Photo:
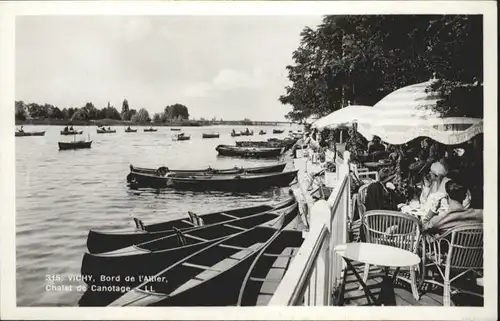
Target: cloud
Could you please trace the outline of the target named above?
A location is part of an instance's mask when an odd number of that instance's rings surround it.
[[[183,94],[189,97],[198,97],[213,96],[217,94],[229,91],[244,89],[257,89],[266,87],[268,85],[269,79],[260,67],[257,67],[249,72],[245,72],[240,70],[230,69],[221,69],[212,80],[207,82],[200,82],[193,84],[187,85],[183,91]]]

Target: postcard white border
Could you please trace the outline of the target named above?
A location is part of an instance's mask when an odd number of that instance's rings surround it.
[[[192,319],[215,320],[225,319],[240,320],[244,319],[289,320],[349,319],[356,320],[366,319],[375,320],[449,320],[454,319],[493,320],[497,319],[497,204],[496,200],[497,188],[497,9],[495,1],[375,1],[289,2],[281,1],[271,2],[231,1],[209,2],[138,2],[134,1],[58,2],[0,2],[0,193],[0,228],[1,264],[0,277],[0,319],[57,319],[102,319],[129,320],[170,319],[185,320]],[[14,94],[15,66],[14,61],[15,19],[17,15],[230,15],[306,15],[345,14],[446,14],[482,14],[484,18],[484,37],[485,111],[484,115],[485,157],[485,258],[485,299],[483,308],[403,307],[313,307],[199,308],[88,308],[84,307],[16,308],[15,219],[15,166],[14,121]]]

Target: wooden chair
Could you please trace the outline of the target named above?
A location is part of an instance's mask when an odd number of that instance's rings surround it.
[[[423,276],[422,281],[443,287],[443,306],[451,306],[451,299],[452,283],[468,273],[472,273],[474,277],[478,276],[482,277],[483,263],[483,224],[471,224],[452,229],[437,237],[426,235],[423,239]],[[434,278],[426,278],[426,270],[431,266],[435,267],[444,283],[437,282]],[[470,294],[476,296],[483,297],[483,294],[461,289],[453,288],[454,292],[460,292]]]
[[[362,220],[366,238],[366,242],[386,245],[395,247],[415,253],[418,251],[420,242],[420,224],[418,219],[412,215],[395,211],[383,210],[371,210],[364,213]],[[417,300],[419,300],[416,272],[416,267],[410,267],[410,280],[397,274],[397,278],[410,284],[413,296]],[[363,280],[366,284],[368,277],[370,265],[365,263]]]

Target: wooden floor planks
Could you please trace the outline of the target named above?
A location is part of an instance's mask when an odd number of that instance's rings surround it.
[[[438,287],[424,286],[420,300],[415,300],[412,294],[410,285],[400,280],[395,281],[390,293],[382,290],[381,283],[382,285],[381,269],[376,267],[371,266],[367,285],[369,289],[378,300],[380,294],[383,293],[385,301],[389,303],[384,305],[409,306],[443,306],[443,289]],[[348,271],[344,294],[345,306],[364,306],[368,305],[368,301],[363,290],[359,288],[360,285],[352,271]],[[469,295],[464,299],[465,293],[458,295],[452,295],[452,305],[463,306],[482,306],[482,299]],[[363,276],[364,265],[358,263],[354,265],[360,276]]]

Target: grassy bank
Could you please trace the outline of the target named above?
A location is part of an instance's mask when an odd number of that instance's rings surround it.
[[[97,126],[101,125],[112,126],[161,126],[184,127],[210,126],[217,125],[225,125],[248,126],[254,125],[265,126],[289,125],[291,123],[285,122],[274,122],[272,121],[266,122],[231,121],[208,121],[194,120],[172,121],[161,123],[133,123],[129,121],[125,121],[112,119],[92,120],[87,121],[85,120],[71,120],[73,121],[56,119],[28,119],[24,121],[16,120],[15,123],[17,126],[24,125],[47,125],[64,126],[68,125],[79,126],[90,126],[94,125]]]

